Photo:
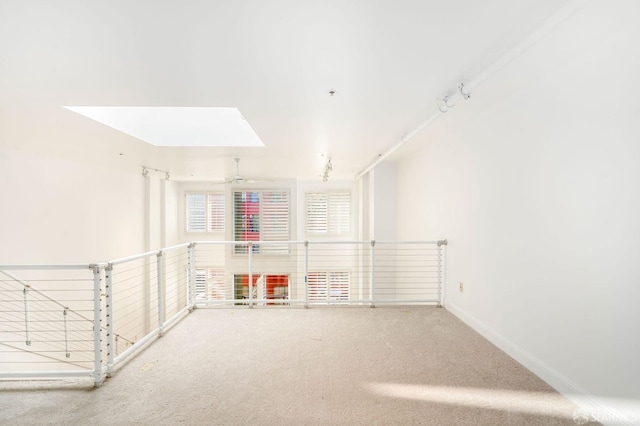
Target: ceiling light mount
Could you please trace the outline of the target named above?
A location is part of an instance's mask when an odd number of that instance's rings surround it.
[[[464,92],[464,86],[465,88],[464,82],[460,82],[457,87],[455,92],[452,94],[448,94],[440,98],[436,98],[436,102],[438,109],[441,113],[447,113],[450,109],[454,107],[459,100],[469,100],[471,96],[470,92]]]
[[[328,94],[332,97],[336,94],[336,90],[334,89],[330,89],[328,92]]]
[[[143,165],[142,168],[142,176],[144,177],[148,177],[150,173],[150,171],[157,172],[163,174],[164,174],[164,179],[168,181],[169,179],[170,181],[170,173],[167,171],[165,171],[153,168],[147,167]]]
[[[323,182],[327,182],[329,179],[329,174],[333,169],[331,158],[329,156],[327,162],[324,167],[323,178]]]

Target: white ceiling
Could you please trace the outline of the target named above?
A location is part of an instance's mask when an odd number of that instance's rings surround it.
[[[331,179],[350,179],[435,109],[435,98],[452,90],[458,81],[470,80],[529,34],[567,2],[559,0],[421,0],[342,1],[258,0],[232,1],[193,0],[171,1],[19,1],[0,0],[0,144],[7,147],[36,150],[80,161],[91,161],[131,168],[142,165],[170,171],[173,179],[197,180],[218,179],[235,174],[234,156],[242,157],[241,174],[252,177],[319,179],[326,153],[334,159]],[[108,106],[237,107],[266,146],[254,148],[156,148],[60,107],[65,105]]]

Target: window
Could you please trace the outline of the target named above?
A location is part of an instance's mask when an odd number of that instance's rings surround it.
[[[307,233],[312,234],[328,234],[337,235],[350,233],[351,229],[351,195],[350,191],[328,191],[324,192],[308,192],[306,195],[306,213]]]
[[[263,275],[257,274],[252,276],[252,281],[253,299],[288,299],[289,276],[284,274],[273,275],[275,274]],[[247,274],[239,274],[234,276],[234,295],[237,300],[249,298],[249,280]]]
[[[246,192],[234,192],[234,241],[262,241],[269,242],[288,241],[290,233],[289,228],[289,191],[277,190],[263,190]],[[252,253],[274,254],[289,255],[289,250],[288,244],[267,244],[253,246]],[[247,253],[247,246],[241,245],[235,245],[235,253]]]
[[[225,271],[221,269],[208,268],[210,269],[197,269],[195,276],[195,293],[196,301],[217,300],[227,300],[228,298],[227,289],[225,283]]]
[[[188,193],[186,196],[186,206],[187,232],[210,233],[223,233],[225,228],[225,201],[223,193]]]
[[[349,272],[309,272],[308,277],[308,299],[311,301],[323,301],[327,300],[342,301],[349,301],[350,276]]]

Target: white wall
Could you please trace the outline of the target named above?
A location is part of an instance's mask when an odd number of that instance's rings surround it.
[[[161,203],[162,211],[162,222],[163,236],[162,247],[169,247],[177,244],[181,241],[180,234],[181,231],[179,219],[179,203],[185,198],[181,196],[180,189],[180,184],[176,182],[163,180],[162,183],[162,199]]]
[[[619,420],[628,421],[640,404],[640,340],[640,285],[640,95],[640,25],[640,1],[593,1],[509,66],[474,91],[471,100],[456,107],[410,143],[414,151],[398,164],[398,238],[448,238],[447,307],[562,392],[584,394],[604,407],[621,410]],[[458,291],[459,281],[464,283],[464,293]]]
[[[397,200],[397,176],[396,165],[393,163],[381,163],[371,172],[373,184],[373,215],[371,219],[373,226],[373,234],[371,239],[380,240],[397,240],[397,228],[396,224],[397,216],[396,212]]]
[[[124,171],[76,161],[56,158],[32,152],[0,147],[0,237],[0,263],[86,263],[103,261],[142,252],[144,248],[144,181],[138,170]]]

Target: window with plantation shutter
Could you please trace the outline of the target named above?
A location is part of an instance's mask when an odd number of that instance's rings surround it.
[[[225,199],[223,193],[188,193],[186,196],[186,204],[187,232],[200,233],[223,233],[225,228]]]
[[[308,299],[312,301],[316,301],[327,300],[327,273],[312,272],[308,272],[308,277],[307,283],[308,289]]]
[[[306,195],[306,213],[307,233],[312,234],[319,234],[334,235],[347,234],[351,232],[351,191],[326,191],[324,192],[308,192]]]
[[[312,301],[349,301],[350,276],[349,272],[335,271],[330,272],[309,272],[308,277],[308,298]]]
[[[348,272],[328,272],[329,280],[329,296],[330,300],[336,300],[345,301],[349,300],[350,277]]]
[[[186,194],[187,220],[187,232],[206,232],[206,194]]]
[[[288,192],[284,191],[262,191],[261,214],[262,224],[261,241],[277,242],[281,241],[285,242],[289,240],[289,201]],[[288,244],[270,244],[264,245],[261,249],[263,253],[288,255]]]
[[[228,296],[228,292],[225,283],[225,271],[222,269],[211,268],[207,269],[196,269],[195,273],[195,293],[196,301],[215,300],[225,300]]]
[[[260,190],[258,191],[242,191],[234,192],[234,240],[239,241],[246,241],[283,242],[283,244],[265,244],[253,246],[252,253],[289,255],[289,246],[285,243],[290,237],[290,219],[289,192],[284,190]],[[235,245],[235,253],[247,253],[248,247],[244,245]]]
[[[195,293],[196,301],[202,300],[206,299],[206,270],[196,270],[195,281]]]
[[[312,233],[326,233],[328,230],[328,208],[327,193],[323,192],[319,193],[306,193],[306,208],[307,232]]]
[[[208,231],[210,232],[223,233],[225,229],[225,201],[223,193],[209,193],[208,196],[208,210],[209,214],[208,225],[209,223]]]

